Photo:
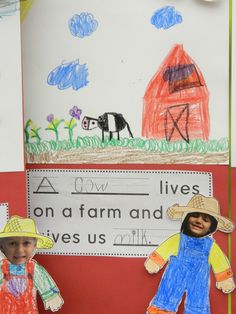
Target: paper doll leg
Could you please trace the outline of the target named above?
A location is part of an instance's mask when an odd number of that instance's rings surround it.
[[[208,307],[201,308],[193,307],[188,307],[190,306],[186,307],[185,308],[184,314],[210,314],[210,308]]]
[[[176,312],[174,312],[163,310],[154,306],[149,306],[147,309],[147,314],[173,314]]]
[[[185,309],[184,314],[210,314],[210,308],[209,304],[202,304],[202,307],[195,306],[197,305],[195,303],[194,305],[187,303],[189,304],[185,304]]]
[[[209,293],[209,275],[208,271],[202,272],[202,275],[201,272],[201,268],[199,272],[198,270],[198,278],[192,278],[189,283],[186,295],[185,306],[185,310],[184,314],[210,314]]]
[[[165,271],[162,279],[156,294],[150,304],[150,305],[173,313],[177,312],[178,307],[185,291],[187,277],[185,272],[176,260],[177,259],[172,259],[172,260],[167,267]]]

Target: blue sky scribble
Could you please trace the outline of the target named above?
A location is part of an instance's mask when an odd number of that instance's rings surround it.
[[[78,59],[76,60],[71,62],[65,63],[63,63],[50,72],[47,79],[47,84],[56,86],[55,85],[59,88],[57,89],[63,90],[71,87],[76,91],[85,86],[90,82],[87,79],[88,74],[88,70],[86,66],[86,64],[80,64]]]
[[[175,24],[182,23],[183,20],[181,14],[175,10],[175,8],[171,6],[166,6],[156,11],[153,15],[151,19],[151,24],[153,24],[156,28],[161,29],[161,28],[166,29],[167,29],[175,25]]]
[[[0,0],[0,18],[5,16],[9,16],[14,14],[18,9],[19,11],[19,1],[17,0]]]
[[[98,23],[96,19],[94,18],[93,14],[84,12],[78,15],[76,13],[69,21],[69,28],[72,35],[81,38],[91,35],[97,28],[98,27]]]

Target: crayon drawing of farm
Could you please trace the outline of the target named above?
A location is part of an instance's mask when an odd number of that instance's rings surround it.
[[[121,113],[113,112],[107,112],[97,117],[91,117],[84,115],[80,122],[84,110],[75,106],[69,110],[70,119],[59,119],[52,114],[47,115],[47,131],[54,133],[55,139],[50,141],[44,141],[40,136],[40,128],[35,126],[32,120],[28,120],[25,125],[25,133],[27,157],[29,162],[99,162],[138,162],[152,162],[164,163],[171,160],[176,163],[181,162],[219,163],[228,161],[228,139],[221,139],[217,141],[209,140],[210,119],[208,109],[209,93],[201,71],[184,50],[182,45],[175,45],[157,72],[148,84],[143,100],[142,131],[142,136],[134,137],[130,126]],[[98,128],[98,132],[95,136],[74,137],[72,132],[76,126],[88,131]],[[60,125],[69,132],[67,139],[59,139]],[[127,128],[128,137],[122,137],[122,131]]]
[[[33,101],[38,104],[26,116],[24,129],[27,163],[156,163],[223,164],[228,162],[229,154],[228,126],[224,119],[221,126],[223,131],[219,131],[215,126],[221,120],[220,111],[212,108],[218,97],[213,90],[218,85],[213,83],[216,76],[212,75],[206,65],[200,66],[185,46],[183,36],[183,43],[175,43],[173,39],[171,44],[165,44],[160,58],[159,48],[161,41],[153,48],[154,38],[167,38],[173,29],[178,28],[179,32],[183,31],[184,17],[180,11],[170,6],[160,8],[154,12],[150,9],[149,15],[148,32],[150,34],[149,49],[144,50],[154,57],[151,61],[146,58],[138,58],[138,47],[142,50],[138,39],[135,54],[129,54],[125,48],[119,45],[114,24],[105,29],[103,23],[106,19],[102,20],[100,10],[79,11],[68,18],[68,30],[64,36],[70,45],[75,45],[76,58],[65,58],[65,53],[57,63],[51,58],[50,66],[45,63],[45,70],[42,76],[41,92],[38,98]],[[32,18],[36,18],[41,5],[44,10],[47,5],[45,0],[40,2],[36,0]],[[109,45],[103,48],[97,38],[101,38],[103,32],[109,37]],[[221,110],[227,111],[227,100],[224,104],[218,98]],[[224,87],[224,92],[218,94],[227,99],[228,89]],[[90,55],[89,48],[98,47]],[[136,2],[129,0],[130,8]],[[39,101],[42,97],[45,101],[45,106]],[[125,42],[131,51],[133,46]],[[55,55],[60,55],[61,51],[57,49]],[[25,87],[26,101],[28,92]],[[121,17],[114,15],[115,20]],[[113,32],[107,32],[114,27]],[[50,101],[56,103],[50,106]],[[62,48],[61,41],[58,45]],[[100,55],[95,53],[100,50]],[[35,66],[36,61],[30,69]],[[48,95],[46,100],[44,94]]]

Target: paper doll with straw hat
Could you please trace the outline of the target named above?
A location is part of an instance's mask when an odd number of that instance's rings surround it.
[[[232,292],[235,287],[232,271],[229,262],[227,258],[211,235],[217,230],[228,233],[232,232],[234,228],[233,223],[227,218],[221,215],[218,201],[214,198],[198,194],[192,197],[186,206],[182,206],[175,204],[168,209],[167,213],[170,219],[183,221],[180,233],[173,235],[164,242],[149,256],[145,262],[145,268],[151,274],[156,273],[169,261],[164,273],[158,289],[147,310],[147,314],[169,314],[176,313],[179,305],[184,294],[186,295],[184,307],[185,309],[184,314],[210,314],[209,290],[210,286],[210,270],[212,267],[216,281],[216,287],[226,293]]]
[[[54,312],[60,309],[63,303],[63,300],[56,285],[45,269],[35,261],[31,259],[35,253],[37,249],[50,249],[54,244],[52,239],[38,233],[34,220],[27,218],[22,218],[18,216],[12,216],[0,233],[0,248],[5,257],[0,261],[0,314],[34,314],[39,313],[36,298],[37,291],[38,291],[44,303],[45,309],[49,309]]]

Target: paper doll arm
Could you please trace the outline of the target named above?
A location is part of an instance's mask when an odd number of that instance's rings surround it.
[[[47,272],[42,266],[35,262],[34,277],[34,284],[37,290],[38,290],[46,308],[47,305],[53,311],[55,311],[60,308],[62,306],[63,302],[63,301],[59,293],[59,289],[58,288],[53,280]],[[60,307],[58,308],[57,307],[60,305]]]
[[[225,293],[227,293],[231,292],[235,288],[235,284],[233,279],[233,275],[230,264],[227,258],[220,248],[217,244],[218,243],[214,242],[211,249],[209,257],[209,262],[212,266],[213,271],[216,279],[216,287],[221,290]]]
[[[165,264],[171,255],[177,255],[179,246],[180,236],[179,234],[175,234],[169,238],[158,247],[146,260],[144,265],[147,271],[152,274],[158,272]]]
[[[45,302],[45,309],[47,310],[49,309],[54,312],[60,309],[62,306],[64,302],[62,298],[59,294],[56,294],[55,296]]]

